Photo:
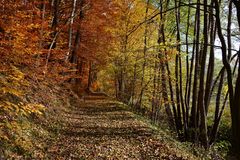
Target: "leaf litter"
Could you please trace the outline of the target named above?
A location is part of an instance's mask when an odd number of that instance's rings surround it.
[[[151,160],[165,159],[169,160],[196,159],[185,154],[181,154],[175,149],[170,147],[166,143],[159,139],[156,131],[149,127],[147,123],[143,122],[135,117],[133,113],[122,107],[115,102],[107,98],[90,97],[84,102],[77,101],[72,104],[71,108],[62,111],[62,127],[59,132],[59,137],[54,140],[56,141],[47,147],[47,154],[50,159],[56,159],[60,160],[64,159],[93,160]]]

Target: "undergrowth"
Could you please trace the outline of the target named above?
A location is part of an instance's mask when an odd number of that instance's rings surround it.
[[[230,137],[230,130],[228,117],[228,112],[225,112],[224,115],[223,119],[220,125],[218,135],[218,140],[211,146],[209,150],[204,149],[204,148],[199,145],[194,145],[193,143],[189,142],[182,142],[177,138],[177,134],[170,128],[166,120],[166,119],[161,120],[161,122],[155,123],[149,118],[141,113],[135,111],[134,109],[127,105],[121,102],[118,102],[118,105],[123,108],[134,112],[134,116],[141,121],[145,122],[146,123],[159,135],[158,138],[169,146],[169,147],[174,148],[182,152],[181,153],[181,154],[190,156],[188,155],[193,155],[200,159],[215,159],[219,160],[224,159],[229,159],[230,140],[229,135]]]
[[[58,132],[61,127],[61,113],[58,111],[69,105],[69,90],[67,86],[54,84],[46,80],[39,81],[34,79],[33,77],[26,77],[23,71],[15,66],[11,66],[11,67],[0,72],[0,159],[11,159],[42,158],[46,157],[47,146],[58,136]]]

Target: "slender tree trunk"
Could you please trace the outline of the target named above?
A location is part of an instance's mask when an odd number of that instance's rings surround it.
[[[240,106],[239,108],[240,104],[240,50],[239,48],[238,55],[238,63],[239,61],[238,67],[238,71],[236,83],[235,89],[234,102],[232,108],[233,108],[232,111],[232,145],[234,152],[236,152],[240,157]],[[233,0],[233,2],[237,10],[237,17],[239,26],[238,27],[240,32],[240,1],[238,0]]]
[[[137,62],[138,56],[136,56],[134,66],[133,78],[132,82],[131,97],[131,105],[133,108],[134,105],[135,91],[137,76]]]
[[[215,57],[214,50],[214,46],[213,48],[215,41],[216,29],[215,24],[213,12],[213,8],[210,8],[209,22],[210,34],[210,54],[208,64],[208,68],[206,82],[205,95],[204,99],[206,114],[208,113],[209,103],[210,105],[211,93],[211,89],[213,85],[214,67]],[[213,3],[211,3],[211,6],[213,6]]]
[[[91,91],[92,79],[92,69],[93,65],[92,67],[93,64],[90,60],[89,65],[88,81],[87,90],[90,91]]]
[[[45,68],[47,69],[45,69],[47,72],[48,63],[51,56],[51,50],[55,48],[56,48],[56,43],[58,35],[57,26],[58,28],[59,18],[59,10],[60,0],[54,0],[53,3],[53,14],[52,27],[51,25],[53,32],[52,34],[51,32],[51,36],[53,40],[52,41],[52,42],[49,47],[48,46],[49,51],[46,58],[46,63]],[[45,3],[44,6],[45,8]]]
[[[168,94],[166,78],[166,62],[167,60],[165,58],[166,53],[166,49],[162,50],[160,48],[159,52],[159,56],[158,54],[159,59],[160,67],[162,74],[161,72],[162,91],[163,101],[164,99],[165,110],[167,114],[169,123],[172,128],[174,125],[173,115],[172,111],[170,107],[169,99],[168,98]],[[165,38],[165,19],[165,15],[163,15],[163,5],[162,0],[160,0],[160,16],[159,33],[159,38],[158,42],[160,46],[160,43],[163,43],[164,46],[166,41]],[[167,9],[168,3],[167,1],[165,9]]]
[[[180,54],[179,56],[180,52],[180,45],[178,44],[177,49],[178,52],[175,58],[175,86],[176,94],[175,92],[176,96],[177,110],[177,118],[179,122],[180,126],[179,126],[181,131],[182,129],[182,117],[181,119],[182,114],[183,114],[181,110],[181,101],[180,97],[181,98],[179,86],[179,66]],[[180,30],[179,25],[180,21],[179,16],[180,12],[179,11],[179,7],[177,1],[178,0],[175,0],[175,9],[176,7],[175,12],[176,21],[177,31],[177,43],[181,43],[180,42],[180,33],[179,28]]]
[[[186,39],[186,54],[187,52],[186,61],[186,71],[187,69],[186,78],[186,82],[185,86],[186,84],[185,91],[185,97],[184,95],[186,110],[186,125],[189,126],[189,110],[188,95],[190,94],[190,90],[192,89],[189,89],[191,84],[191,77],[189,76],[192,76],[189,70],[189,52],[188,37],[189,35],[190,21],[191,8],[189,5],[188,10],[187,25],[185,41]],[[191,3],[191,0],[189,0],[189,3]],[[187,137],[186,137],[187,139],[189,138]]]
[[[222,90],[224,81],[224,78],[225,72],[222,72],[220,79],[220,80],[217,93],[216,100],[215,112],[214,123],[211,133],[210,142],[209,144],[211,144],[215,141],[217,134],[218,126],[220,121],[219,120],[220,105],[221,97]]]
[[[176,107],[174,99],[174,94],[172,82],[171,74],[168,62],[166,61],[165,65],[166,64],[168,78],[168,82],[170,94],[171,102],[173,110],[174,119],[176,127],[176,130],[179,138],[181,135],[181,128],[182,126],[181,121],[178,121],[178,116]]]
[[[198,141],[197,130],[198,125],[198,121],[197,112],[198,112],[197,105],[197,99],[198,95],[197,91],[198,87],[198,83],[199,65],[199,49],[200,29],[200,5],[197,5],[196,16],[196,36],[195,53],[195,61],[194,78],[192,94],[192,107],[190,121],[190,125],[192,126],[193,134],[193,141],[196,142]],[[199,3],[201,2],[198,0],[198,4]]]
[[[141,89],[142,87],[139,99],[139,104],[138,104],[141,109],[142,103],[142,99],[144,95],[144,89],[143,89],[145,74],[146,65],[147,59],[146,61],[147,47],[147,43],[148,29],[148,25],[146,22],[145,26],[144,37],[144,42],[143,57],[144,61],[143,63],[142,70],[141,85]],[[149,8],[149,0],[147,0],[146,6],[145,17],[145,22],[147,19]]]
[[[69,58],[69,56],[72,50],[72,41],[73,27],[74,19],[76,8],[76,6],[77,0],[73,0],[73,4],[72,9],[70,20],[69,29],[69,38],[68,47],[68,51],[66,55],[66,60],[65,58],[66,62]]]
[[[83,8],[84,0],[81,0],[80,3],[80,10],[79,19],[80,21],[77,28],[77,32],[75,37],[75,41],[73,47],[73,48],[69,57],[70,64],[71,63],[78,65],[78,63],[81,63],[81,59],[79,59],[78,53],[81,41],[81,32],[82,26],[81,22],[84,17],[83,10]],[[75,84],[77,81],[76,79],[72,79],[69,81],[73,81]],[[77,74],[80,72],[78,71],[75,73]]]
[[[41,9],[42,7],[42,13],[41,18],[42,22],[41,22],[40,37],[39,48],[40,50],[43,49],[43,40],[44,28],[45,14],[46,8],[45,4],[45,0],[42,0],[42,4],[43,2]],[[39,67],[40,63],[40,52],[37,56],[36,66]]]
[[[206,60],[208,48],[208,19],[207,10],[208,12],[207,5],[207,0],[204,0],[204,26],[203,33],[204,41],[201,59],[201,64],[200,62],[201,67],[200,76],[199,90],[198,99],[198,107],[200,110],[200,140],[203,145],[206,149],[209,148],[207,130],[207,124],[206,120],[207,118],[206,107],[204,101],[204,94],[205,86],[204,88],[205,72]]]
[[[155,59],[154,72],[153,86],[152,101],[152,120],[154,121],[155,120],[156,108],[156,83],[157,79],[156,74],[157,76],[157,70],[158,64],[156,60]],[[155,58],[157,59],[158,55],[157,54]]]

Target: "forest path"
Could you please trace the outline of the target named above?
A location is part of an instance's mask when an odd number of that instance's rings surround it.
[[[128,160],[133,159],[145,160],[164,159],[184,159],[181,155],[177,155],[176,152],[156,138],[156,132],[145,123],[137,119],[133,113],[122,107],[118,103],[103,97],[98,97],[86,97],[86,102],[75,102],[75,105],[63,112],[63,120],[64,126],[60,131],[59,137],[56,140],[48,149],[48,155],[50,159],[77,159],[82,160],[86,159],[93,160],[117,159],[121,160],[126,159]]]

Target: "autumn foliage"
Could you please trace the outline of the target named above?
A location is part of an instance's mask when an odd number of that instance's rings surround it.
[[[163,0],[157,1],[149,0],[16,0],[0,0],[0,146],[16,148],[19,152],[30,149],[34,144],[21,134],[24,130],[23,123],[30,119],[40,118],[46,109],[50,109],[52,104],[58,104],[59,93],[65,95],[65,93],[72,97],[76,94],[80,98],[86,95],[109,95],[126,104],[130,105],[132,109],[148,117],[156,124],[165,122],[171,130],[174,130],[181,141],[187,141],[208,149],[218,141],[219,130],[225,127],[222,122],[223,116],[228,124],[228,130],[232,130],[232,139],[231,143],[233,152],[240,153],[240,134],[239,130],[240,114],[239,104],[240,100],[240,76],[239,61],[238,31],[240,24],[240,2],[236,0],[229,1],[207,0],[202,1],[198,0],[190,1],[184,0],[176,1]],[[228,146],[230,146],[230,141],[226,139]],[[28,130],[32,126],[28,125]]]
[[[115,6],[112,2],[99,0],[97,1],[66,1],[62,2],[58,0],[53,1],[41,0],[28,1],[22,0],[12,1],[0,1],[0,99],[0,135],[1,145],[6,147],[11,144],[27,150],[31,145],[30,141],[25,147],[22,144],[25,138],[21,141],[15,137],[21,138],[20,133],[24,130],[18,121],[23,117],[36,116],[41,115],[49,101],[52,101],[51,97],[45,95],[44,91],[38,90],[36,93],[36,88],[40,87],[40,84],[49,86],[60,85],[66,82],[74,83],[77,82],[77,92],[82,93],[86,88],[98,89],[98,85],[96,82],[96,74],[100,67],[105,65],[107,61],[107,56],[110,52],[110,47],[114,39],[111,33],[110,28],[114,26],[114,21],[111,21],[114,17]],[[38,95],[38,101],[33,101],[29,98],[32,93]]]

